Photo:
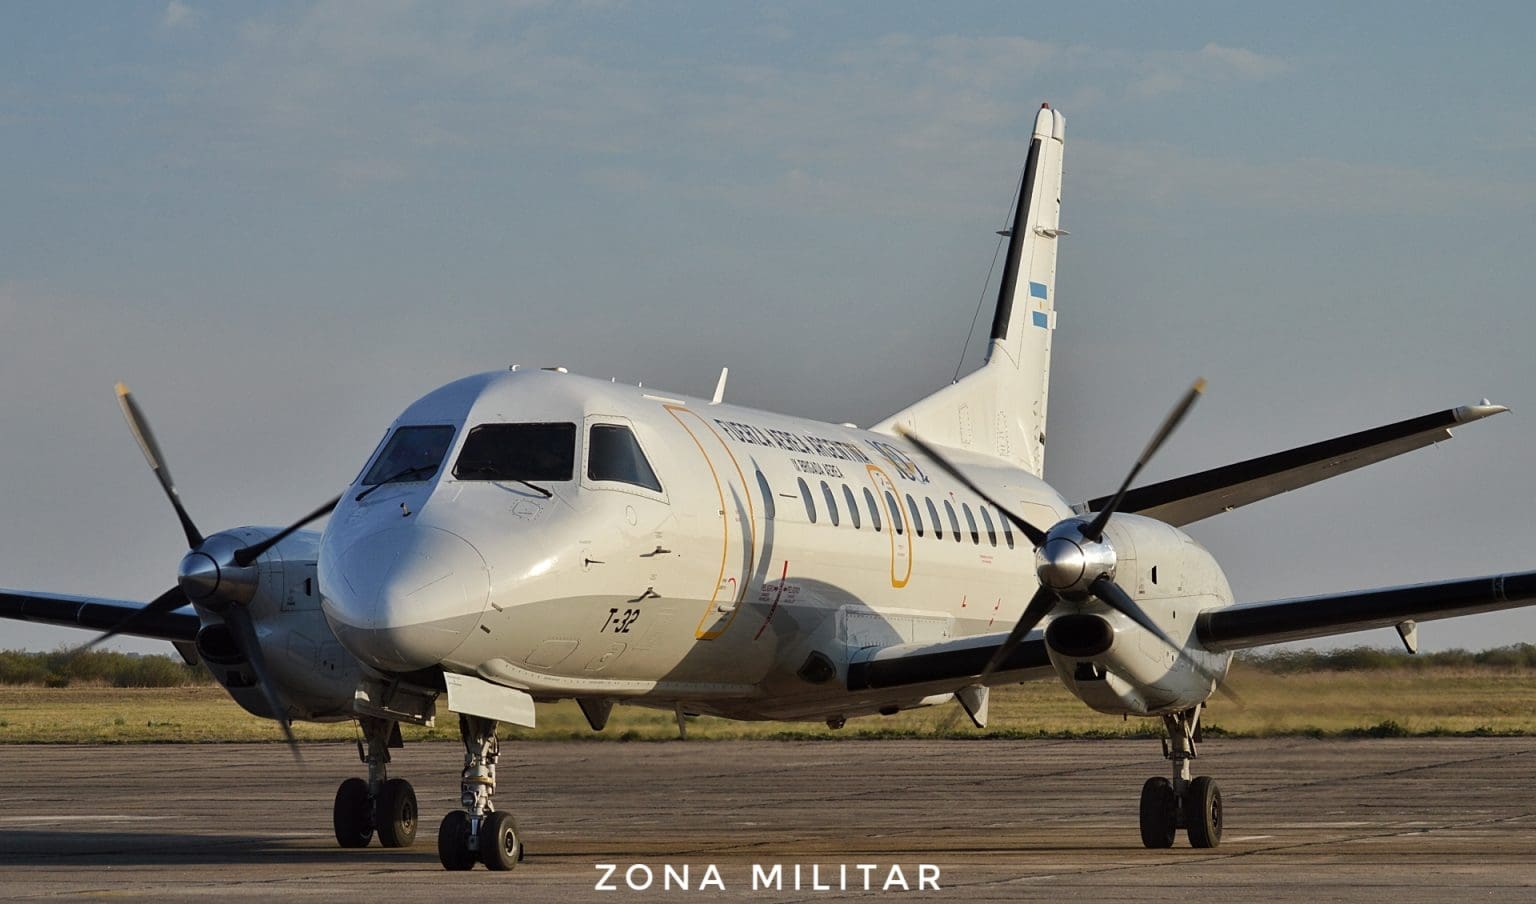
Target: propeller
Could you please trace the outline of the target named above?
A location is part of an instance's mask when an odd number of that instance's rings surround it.
[[[229,534],[202,535],[185,509],[148,422],[129,389],[120,381],[114,388],[127,424],[178,518],[190,547],[178,568],[178,584],[77,650],[85,651],[136,626],[153,615],[171,612],[192,602],[221,616],[238,650],[249,665],[295,759],[302,760],[281,694],[270,670],[248,606],[255,595],[259,578],[254,565],[263,554],[309,523],[331,512],[340,501],[339,496],[259,543],[242,546]]]
[[[1036,551],[1036,571],[1041,583],[1012,629],[979,675],[983,682],[1009,659],[1026,637],[1052,610],[1060,600],[1093,597],[1128,618],[1179,653],[1184,651],[1114,580],[1116,560],[1114,549],[1104,538],[1104,531],[1136,477],[1188,414],[1205,389],[1206,381],[1198,378],[1163,421],[1108,504],[1090,520],[1080,517],[1066,518],[1044,531],[1028,523],[979,487],[943,455],[903,427],[899,432],[940,468],[1001,513],[1027,537]],[[1192,667],[1234,701],[1242,701],[1216,673],[1191,659]]]
[[[127,386],[119,381],[114,388],[129,428],[178,517],[187,539],[190,550],[203,545],[204,538],[190,518],[181,501],[152,431]]]

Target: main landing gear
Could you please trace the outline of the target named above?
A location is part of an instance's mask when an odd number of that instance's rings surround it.
[[[333,823],[336,839],[342,848],[366,848],[376,831],[383,848],[407,848],[414,842],[417,829],[418,811],[414,789],[406,780],[387,778],[387,765],[390,761],[389,749],[403,747],[398,723],[387,719],[364,717],[359,720],[366,739],[366,751],[363,742],[358,743],[360,759],[368,766],[368,779],[349,777],[338,787],[333,810]]]
[[[1185,828],[1192,848],[1215,848],[1222,838],[1223,808],[1220,790],[1213,779],[1204,775],[1191,779],[1189,761],[1197,757],[1195,746],[1199,736],[1200,706],[1185,711],[1162,716],[1170,738],[1164,741],[1164,756],[1173,763],[1172,781],[1159,776],[1148,779],[1143,786],[1140,799],[1140,833],[1146,848],[1168,848],[1172,846],[1178,829]]]
[[[460,714],[460,732],[466,750],[461,782],[461,801],[464,809],[449,812],[441,822],[438,835],[438,852],[443,868],[453,871],[471,870],[477,861],[494,871],[511,871],[523,857],[524,852],[516,824],[510,813],[494,810],[492,800],[495,790],[497,761],[499,750],[495,720]]]

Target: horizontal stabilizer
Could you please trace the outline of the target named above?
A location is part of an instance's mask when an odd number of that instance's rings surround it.
[[[1197,617],[1196,630],[1200,644],[1213,651],[1227,651],[1394,626],[1406,621],[1417,622],[1536,605],[1536,571],[1470,578],[1243,605],[1203,612]]]
[[[1509,410],[1486,402],[1477,405],[1463,406],[1138,488],[1128,492],[1119,510],[1150,517],[1175,526],[1186,525],[1238,507],[1325,480],[1450,438],[1450,428]],[[1105,495],[1074,507],[1079,514],[1097,511],[1113,497]]]
[[[142,609],[143,605],[125,601],[88,597],[24,592],[0,589],[0,617],[17,620],[102,631],[113,629]],[[120,633],[175,642],[190,642],[194,640],[200,626],[199,618],[189,612],[168,612],[139,617]]]

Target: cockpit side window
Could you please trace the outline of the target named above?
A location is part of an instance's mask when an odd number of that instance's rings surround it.
[[[477,425],[470,430],[453,469],[454,476],[460,480],[567,481],[573,480],[576,430],[575,423],[503,423]]]
[[[404,426],[397,428],[384,444],[383,448],[360,481],[360,485],[372,486],[384,483],[424,481],[435,475],[441,466],[454,436],[455,428],[450,425]]]
[[[630,428],[622,425],[595,424],[590,428],[587,470],[587,477],[592,480],[618,481],[658,492],[663,491],[659,480]]]

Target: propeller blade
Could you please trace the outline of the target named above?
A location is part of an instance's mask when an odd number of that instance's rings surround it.
[[[1050,612],[1056,601],[1055,591],[1041,584],[1026,606],[1019,620],[1015,625],[1004,642],[993,655],[981,673],[980,678],[982,683],[1006,661],[1018,647],[1026,635]]]
[[[239,566],[244,567],[249,565],[267,551],[295,532],[311,522],[331,512],[343,498],[339,495],[328,502],[271,537],[256,544],[236,550],[233,555],[233,561]]]
[[[912,443],[944,471],[986,502],[996,508],[1028,538],[1032,546],[1037,548],[1044,542],[1046,534],[1009,510],[987,494],[956,467],[948,461],[933,448],[904,427],[899,427],[898,431],[902,437]]]
[[[131,432],[174,509],[184,531],[190,549],[195,549],[202,545],[204,538],[195,526],[180,500],[162,455],[147,421],[126,385],[119,381],[115,387],[117,397]]]
[[[1163,422],[1139,457],[1108,505],[1096,515],[1094,519],[1083,532],[1083,537],[1095,542],[1101,538],[1104,527],[1119,506],[1135,478],[1177,427],[1206,388],[1206,380],[1199,378]]]
[[[152,615],[168,613],[187,605],[189,601],[179,586],[163,593],[140,609],[131,614],[94,639],[70,652],[71,656],[85,652],[113,637],[126,632]]]
[[[1183,646],[1174,641],[1121,587],[1108,577],[1101,577],[1088,587],[1091,593],[1111,608],[1125,615],[1168,645],[1170,649],[1182,654]],[[1190,665],[1203,677],[1215,684],[1220,691],[1239,706],[1245,705],[1241,697],[1227,686],[1223,678],[1189,657]]]
[[[269,670],[249,611],[240,605],[232,605],[224,614],[225,622],[233,627],[234,635],[255,675],[268,705],[281,728],[290,751],[297,762],[302,762],[302,757],[286,713],[286,708],[282,703]]]

